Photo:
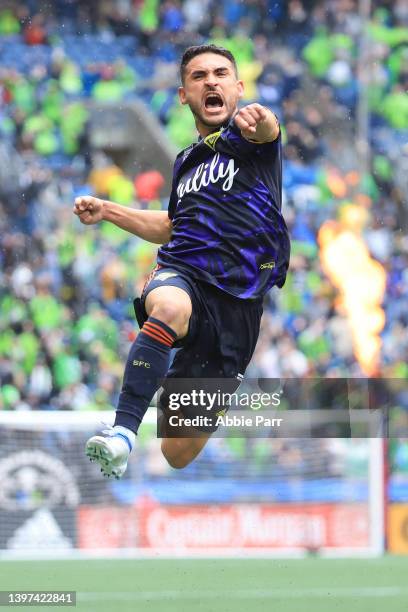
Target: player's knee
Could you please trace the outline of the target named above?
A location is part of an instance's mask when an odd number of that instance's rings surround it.
[[[177,444],[178,440],[172,439],[163,439],[161,447],[162,453],[165,458],[167,462],[172,468],[177,469],[182,469],[186,467],[194,459],[184,452],[181,444]]]
[[[191,459],[186,459],[185,457],[169,456],[164,455],[168,464],[173,468],[176,469],[182,469],[186,467],[191,463]]]
[[[176,332],[179,337],[185,335],[188,329],[188,324],[190,316],[190,312],[181,305],[174,302],[169,302],[159,301],[153,305],[150,315],[151,316],[163,322]]]
[[[187,456],[179,455],[175,455],[170,453],[164,452],[163,453],[163,454],[167,462],[170,466],[171,467],[175,469],[182,469],[184,468],[191,463],[192,459],[188,458],[185,457]]]

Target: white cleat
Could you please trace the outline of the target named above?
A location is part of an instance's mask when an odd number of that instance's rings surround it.
[[[109,477],[114,477],[118,479],[123,475],[127,467],[128,458],[134,442],[134,436],[133,432],[127,431],[128,436],[121,432],[116,430],[116,428],[110,428],[102,432],[108,435],[106,437],[97,435],[90,438],[86,444],[86,454],[92,462],[95,461],[99,463],[103,475]],[[128,439],[131,438],[133,433],[133,440]]]

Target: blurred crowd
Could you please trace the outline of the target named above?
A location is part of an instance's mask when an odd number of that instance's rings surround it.
[[[110,158],[92,147],[89,126],[93,102],[117,104],[139,99],[150,106],[176,146],[182,148],[197,138],[190,112],[177,103],[178,62],[185,46],[210,41],[227,47],[236,54],[240,75],[246,85],[244,102],[258,101],[274,110],[281,121],[284,143],[284,211],[294,247],[286,286],[267,295],[259,344],[247,374],[252,377],[360,376],[365,374],[354,354],[352,331],[345,311],[339,306],[338,293],[321,268],[318,230],[329,218],[348,225],[358,211],[358,231],[373,258],[386,270],[387,284],[382,304],[385,314],[378,376],[408,377],[408,248],[407,227],[408,125],[408,8],[404,0],[373,1],[369,19],[360,14],[357,0],[259,0],[241,1],[189,0],[46,1],[0,2],[0,409],[109,410],[116,402],[129,345],[137,335],[131,302],[155,262],[155,247],[108,225],[86,228],[71,214],[74,197],[86,193],[106,197],[134,207],[166,208],[162,177],[155,168],[131,177]],[[357,139],[364,127],[369,136],[368,149]]]

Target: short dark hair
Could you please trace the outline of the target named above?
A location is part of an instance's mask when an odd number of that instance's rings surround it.
[[[215,54],[220,55],[227,58],[232,64],[236,75],[238,76],[238,73],[236,61],[233,55],[230,51],[223,47],[212,44],[202,44],[204,45],[191,46],[187,48],[183,54],[180,65],[180,73],[181,81],[183,84],[185,75],[186,68],[189,62],[195,57],[201,54],[206,53],[211,53]]]

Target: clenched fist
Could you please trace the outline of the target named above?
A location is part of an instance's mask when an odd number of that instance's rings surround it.
[[[104,200],[90,196],[82,196],[75,199],[75,204],[73,210],[83,224],[88,225],[95,224],[103,220],[103,214]]]
[[[279,124],[274,114],[267,108],[257,103],[252,103],[240,109],[234,117],[235,123],[240,130],[243,137],[249,140],[253,140],[259,142],[267,142],[275,140],[279,133]]]

